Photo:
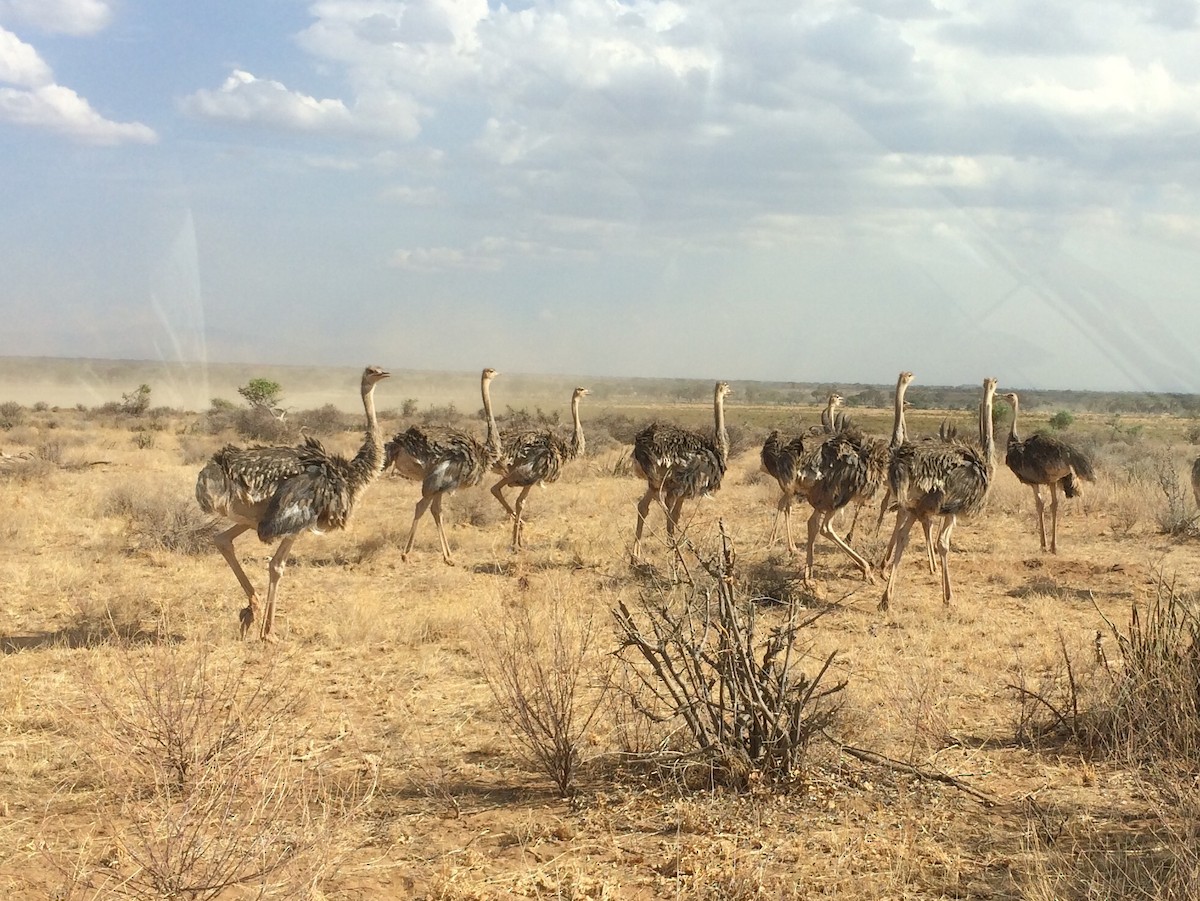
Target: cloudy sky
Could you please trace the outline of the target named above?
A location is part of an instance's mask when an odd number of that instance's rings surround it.
[[[1200,18],[1195,0],[992,0],[821,0],[805,2],[685,0],[319,0],[0,0],[0,354],[195,359],[451,369],[843,382],[889,382],[905,367],[929,384],[975,384],[988,374],[1013,387],[1200,391]]]

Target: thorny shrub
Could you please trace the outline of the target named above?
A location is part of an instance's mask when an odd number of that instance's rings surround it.
[[[630,681],[640,689],[628,697],[636,710],[652,721],[678,726],[690,738],[691,748],[663,750],[659,758],[685,764],[696,760],[709,770],[709,781],[744,791],[757,783],[785,790],[803,770],[810,741],[837,721],[845,680],[830,684],[825,680],[836,654],[816,659],[799,642],[801,634],[823,614],[803,615],[795,604],[789,605],[787,618],[761,635],[758,601],[739,586],[732,544],[722,525],[721,550],[711,557],[695,554],[701,570],[684,591],[668,585],[644,596],[640,605],[630,606],[621,601],[613,612],[620,640],[619,654]],[[811,677],[800,668],[808,660],[816,665]]]

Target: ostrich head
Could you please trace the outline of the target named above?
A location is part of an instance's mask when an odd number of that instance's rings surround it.
[[[489,383],[498,375],[497,371],[489,367],[482,370],[481,377],[483,381]]]
[[[715,390],[715,396],[720,399],[722,399],[732,394],[732,390],[727,382],[721,381],[716,383]]]
[[[374,365],[370,365],[365,368],[362,375],[362,387],[364,392],[368,390],[380,381],[389,377],[391,372]]]
[[[576,387],[573,392],[572,399],[576,399],[581,398],[590,394],[590,390],[585,387]]]
[[[828,406],[832,409],[840,408],[844,404],[844,400],[843,396],[835,392],[829,395],[827,400]]]

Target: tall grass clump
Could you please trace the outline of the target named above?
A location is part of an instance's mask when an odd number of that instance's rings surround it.
[[[1089,754],[1126,760],[1139,764],[1151,761],[1172,761],[1194,767],[1200,775],[1200,604],[1195,593],[1180,591],[1160,573],[1149,602],[1131,607],[1129,622],[1124,631],[1106,618],[1108,641],[1104,630],[1098,631],[1089,653],[1072,650],[1060,636],[1060,665],[1035,688],[1023,682],[1011,686],[1019,700],[1018,738],[1036,744],[1046,741],[1074,743]],[[1105,649],[1115,644],[1115,656]]]
[[[1072,846],[1045,852],[1031,881],[1030,897],[1082,899],[1110,897],[1178,900],[1200,898],[1200,602],[1195,593],[1181,591],[1160,575],[1150,602],[1133,607],[1125,630],[1108,621],[1109,643],[1099,631],[1087,661],[1060,641],[1062,661],[1056,676],[1039,687],[1015,686],[1021,705],[1020,736],[1037,744],[1073,745],[1088,756],[1129,766],[1154,813],[1140,829],[1116,835],[1077,835]],[[1117,651],[1111,657],[1105,647],[1113,643]]]

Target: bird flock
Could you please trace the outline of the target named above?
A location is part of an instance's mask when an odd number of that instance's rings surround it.
[[[489,386],[498,373],[484,368],[479,385],[487,424],[484,441],[460,429],[412,426],[384,443],[375,411],[374,389],[390,373],[376,366],[367,366],[359,383],[366,423],[365,441],[353,459],[330,453],[312,436],[294,446],[224,447],[200,470],[195,495],[202,510],[233,523],[213,539],[248,599],[239,616],[243,639],[258,621],[260,639],[271,640],[278,590],[290,549],[300,534],[345,528],[355,505],[371,482],[388,469],[422,485],[401,559],[409,560],[420,521],[427,511],[432,514],[445,563],[454,563],[442,518],[443,496],[498,475],[491,491],[512,523],[512,551],[523,548],[523,514],[530,489],[558,480],[565,465],[586,451],[579,405],[589,390],[576,387],[571,396],[572,435],[565,439],[550,429],[525,429],[500,436],[492,406]],[[949,550],[955,524],[981,510],[994,480],[995,458],[992,411],[998,380],[983,379],[977,436],[964,440],[944,425],[937,436],[910,438],[905,423],[905,392],[915,376],[906,370],[896,380],[892,434],[888,438],[865,434],[841,413],[842,397],[831,393],[818,426],[791,437],[772,430],[761,447],[762,468],[779,483],[780,494],[769,544],[775,543],[782,519],[789,553],[798,554],[791,527],[791,510],[797,499],[810,504],[802,579],[813,582],[815,540],[823,535],[854,562],[867,582],[874,583],[876,570],[887,580],[878,609],[886,611],[896,598],[900,565],[914,525],[921,523],[931,572],[941,571],[944,604],[953,603]],[[717,381],[713,393],[712,434],[654,421],[634,435],[633,466],[648,487],[638,502],[631,563],[640,564],[645,523],[655,502],[665,511],[668,542],[677,541],[684,502],[716,493],[728,468],[729,448],[723,402],[732,392],[727,382]],[[1068,499],[1079,494],[1081,480],[1095,480],[1095,466],[1088,456],[1067,442],[1038,433],[1022,440],[1017,434],[1018,396],[1003,394],[1013,411],[1004,460],[1020,481],[1034,489],[1042,551],[1056,553],[1059,488]],[[882,559],[873,564],[851,546],[859,509],[884,490],[877,528],[887,513],[895,511],[895,523]],[[258,594],[237,558],[234,540],[252,528],[264,543],[280,542],[269,563],[266,609],[260,615]],[[845,538],[834,531],[834,517],[853,502],[855,517]],[[1051,527],[1047,541],[1042,487],[1050,488]],[[1200,460],[1193,471],[1193,485],[1200,503]],[[512,504],[504,493],[507,489],[519,490]]]

